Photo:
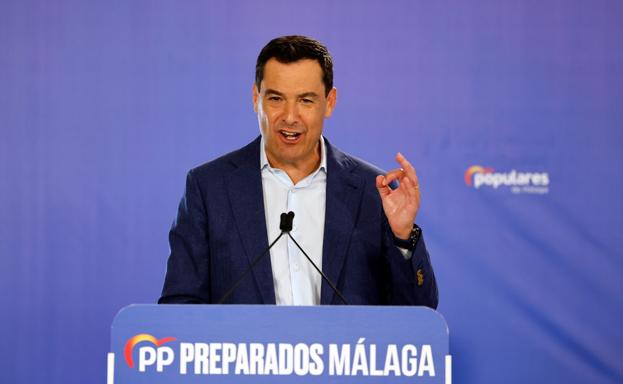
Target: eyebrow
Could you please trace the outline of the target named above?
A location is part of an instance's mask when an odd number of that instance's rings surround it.
[[[306,92],[301,94],[297,95],[297,98],[317,98],[319,97],[317,93],[313,92]],[[272,94],[277,95],[285,98],[285,94],[276,90],[267,88],[266,90],[266,94]]]

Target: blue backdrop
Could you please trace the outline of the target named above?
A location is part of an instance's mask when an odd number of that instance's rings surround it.
[[[386,168],[394,167],[393,156],[400,149],[415,165],[422,181],[423,207],[417,221],[424,229],[440,286],[440,310],[450,326],[455,383],[623,383],[622,280],[623,205],[621,103],[623,96],[623,3],[616,1],[311,1],[70,1],[5,0],[0,3],[0,297],[1,310],[0,381],[4,383],[103,383],[110,324],[117,310],[130,303],[153,303],[159,296],[168,255],[167,232],[175,214],[187,169],[247,143],[259,133],[251,102],[254,63],[259,50],[269,39],[282,34],[308,34],[326,43],[334,56],[338,105],[324,132],[340,148]]]

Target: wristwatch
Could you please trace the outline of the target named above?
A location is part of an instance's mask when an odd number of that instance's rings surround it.
[[[414,250],[416,247],[419,240],[421,236],[422,230],[418,225],[414,223],[409,238],[405,240],[398,238],[393,234],[393,240],[395,245],[401,248],[409,250]]]

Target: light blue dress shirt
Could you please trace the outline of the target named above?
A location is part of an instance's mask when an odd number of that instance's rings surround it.
[[[265,151],[265,143],[262,137],[260,156],[262,183],[268,241],[272,242],[281,232],[279,228],[281,213],[291,211],[295,212],[292,235],[319,268],[322,268],[322,255],[325,215],[327,169],[326,162],[326,150],[324,140],[321,136],[321,161],[318,168],[295,185],[285,171],[270,166]],[[292,241],[284,236],[273,247],[270,252],[276,301],[277,305],[318,305],[320,301],[321,277]]]

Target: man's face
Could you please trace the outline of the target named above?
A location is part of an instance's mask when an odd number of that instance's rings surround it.
[[[322,69],[317,61],[305,59],[286,64],[280,62],[273,58],[267,61],[259,90],[253,85],[253,95],[254,109],[258,116],[258,122],[266,144],[266,151],[268,159],[273,167],[288,167],[305,168],[317,166],[320,160],[319,153],[319,139],[323,129],[324,118],[329,117],[335,105],[336,97],[336,91],[334,87],[325,97],[325,88],[322,78]]]

